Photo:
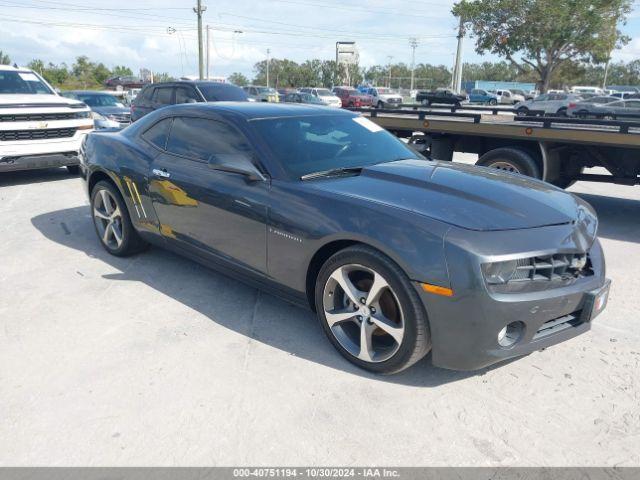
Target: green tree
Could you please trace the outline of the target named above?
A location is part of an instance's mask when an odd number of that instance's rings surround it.
[[[163,73],[158,73],[154,74],[154,81],[155,83],[164,82],[174,81],[174,77],[169,74],[166,72],[161,72]]]
[[[114,76],[133,76],[133,71],[129,67],[122,65],[115,65],[111,71],[111,75]]]
[[[479,54],[492,53],[503,57],[522,73],[526,71],[526,65],[536,73],[541,91],[546,91],[555,73],[565,62],[576,61],[602,63],[609,59],[612,49],[628,43],[629,39],[617,29],[624,22],[631,9],[632,0],[478,0],[471,2],[461,0],[452,10],[454,15],[462,18],[476,41],[476,50]]]
[[[0,51],[0,65],[7,65],[11,64],[11,60],[8,54],[7,54],[1,50]]]
[[[233,84],[237,86],[245,86],[249,84],[249,79],[243,74],[239,72],[235,72],[228,76],[228,81]]]

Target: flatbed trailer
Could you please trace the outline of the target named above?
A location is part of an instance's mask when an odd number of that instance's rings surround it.
[[[640,122],[624,119],[608,120],[594,119],[590,120],[561,117],[548,117],[541,115],[518,116],[513,109],[476,107],[464,106],[460,108],[440,109],[401,108],[397,109],[353,109],[400,138],[408,138],[409,142],[435,159],[452,161],[454,152],[465,152],[479,154],[478,165],[508,170],[538,178],[564,188],[579,180],[633,185],[640,184]],[[584,174],[584,168],[603,167],[609,174]]]

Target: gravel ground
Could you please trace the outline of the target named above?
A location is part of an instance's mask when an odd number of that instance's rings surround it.
[[[344,361],[329,345],[312,314],[157,248],[127,260],[111,257],[102,250],[94,234],[80,181],[61,170],[5,174],[0,177],[0,438],[0,465],[344,465],[604,466],[640,464],[640,329],[638,324],[640,253],[640,188],[582,183],[571,188],[596,207],[601,219],[600,233],[613,283],[608,309],[595,321],[592,331],[568,342],[518,360],[475,373],[453,372],[432,367],[427,358],[399,376],[378,377],[364,373]]]

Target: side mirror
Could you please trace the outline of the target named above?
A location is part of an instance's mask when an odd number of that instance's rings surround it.
[[[208,165],[210,169],[237,174],[245,176],[247,181],[255,182],[267,180],[264,176],[253,163],[248,156],[241,154],[216,154],[209,156]]]

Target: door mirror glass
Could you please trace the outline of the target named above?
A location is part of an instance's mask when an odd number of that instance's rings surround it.
[[[246,177],[248,181],[265,181],[265,176],[261,173],[248,156],[234,153],[235,154],[215,154],[210,156],[208,162],[209,168],[216,170],[242,175]]]

